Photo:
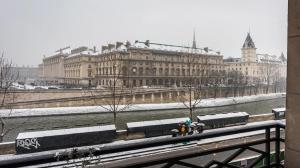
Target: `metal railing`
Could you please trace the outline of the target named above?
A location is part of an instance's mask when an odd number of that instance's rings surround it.
[[[34,165],[38,167],[71,167],[81,165],[86,165],[98,167],[145,167],[149,166],[160,167],[172,167],[177,165],[194,168],[201,168],[218,167],[222,168],[252,167],[283,167],[281,156],[281,142],[285,143],[282,134],[285,128],[285,121],[271,121],[250,123],[246,125],[223,128],[206,131],[200,134],[196,134],[187,136],[173,137],[168,136],[118,142],[113,143],[73,149],[22,155],[15,155],[18,156],[0,160],[0,167],[7,167],[30,166]],[[236,143],[230,144],[226,144],[222,146],[215,147],[205,150],[198,149],[205,140],[213,140],[222,137],[239,136],[245,137],[252,132],[257,132],[260,137],[247,142],[241,142],[241,137],[237,138]],[[234,161],[241,158],[243,154],[247,153],[246,151],[258,154],[256,158],[249,164],[241,166],[233,163]],[[232,153],[226,153],[221,160],[213,158],[204,164],[197,164],[197,158],[229,151]],[[206,144],[214,143],[212,141]],[[263,165],[260,164],[264,160]]]

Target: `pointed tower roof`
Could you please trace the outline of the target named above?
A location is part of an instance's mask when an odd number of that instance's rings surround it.
[[[195,31],[194,29],[193,36],[193,41],[192,48],[195,49],[196,49],[196,44],[195,35]]]
[[[245,41],[243,45],[243,48],[255,48],[255,45],[250,35],[250,33],[248,33]]]
[[[282,51],[280,58],[279,56],[279,58],[282,62],[286,62],[287,60]]]

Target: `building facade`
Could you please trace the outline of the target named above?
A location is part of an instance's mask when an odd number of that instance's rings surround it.
[[[217,82],[221,83],[225,80],[218,74],[224,74],[225,70],[223,62],[223,57],[219,52],[215,52],[208,48],[197,48],[195,40],[192,47],[162,44],[136,41],[132,44],[128,41],[124,43],[120,42],[102,47],[101,53],[97,52],[95,46],[93,50],[86,47],[80,47],[73,50],[69,47],[58,50],[54,55],[43,59],[43,63],[39,65],[40,74],[46,84],[61,84],[81,86],[92,86],[107,87],[113,85],[119,86],[134,87],[151,86],[155,87],[160,86],[166,87],[177,86],[185,86],[189,84],[205,84]]]
[[[42,64],[39,65],[40,74],[44,84],[49,85],[54,84],[58,85],[59,84],[69,85],[86,86],[92,86],[95,75],[94,74],[96,56],[100,54],[97,52],[95,46],[92,50],[85,46],[72,49],[69,47],[64,48],[59,50],[53,55],[49,57],[45,57]]]
[[[225,72],[223,61],[223,56],[208,49],[202,49],[194,47],[190,47],[151,43],[148,41],[142,42],[136,41],[133,44],[116,42],[116,45],[102,46],[102,53],[98,56],[96,72],[96,84],[102,86],[109,86],[116,81],[116,77],[119,79],[117,83],[118,85],[138,87],[147,86],[163,86],[167,87],[178,86],[185,86],[191,84],[205,84],[217,80],[213,74],[216,72]],[[221,80],[217,82],[222,82]]]
[[[39,69],[43,71],[38,74],[42,74],[41,78],[45,84],[60,84],[64,82],[64,76],[65,78],[64,69],[64,60],[70,53],[70,47],[66,47],[58,50],[52,55],[48,57],[44,57],[43,59],[43,63],[38,66],[43,68]]]
[[[266,84],[274,84],[275,81],[281,80],[285,80],[286,76],[286,67],[287,61],[283,53],[279,57],[275,55],[263,54],[259,54],[256,52],[256,48],[254,43],[249,33],[248,33],[245,41],[241,49],[241,58],[229,58],[224,60],[225,65],[227,74],[236,71],[241,72],[245,81],[245,83],[252,84],[259,84],[257,83]]]
[[[249,33],[248,34],[241,50],[241,58],[232,58],[224,59],[220,53],[207,48],[197,48],[195,38],[194,38],[192,47],[153,43],[148,40],[143,42],[137,41],[131,44],[130,42],[117,42],[114,44],[109,44],[101,47],[101,52],[96,51],[96,48],[90,49],[87,47],[80,47],[73,49],[67,47],[59,50],[53,55],[49,57],[45,57],[39,67],[42,78],[47,84],[61,84],[77,86],[82,86],[107,87],[111,86],[142,87],[182,87],[190,85],[203,85],[230,84],[230,78],[228,74],[235,72],[239,72],[243,77],[244,84],[272,84],[276,81],[282,80],[286,78],[286,59],[283,54],[279,57],[267,54],[257,54],[255,45]]]
[[[94,47],[94,49],[89,49],[86,47],[80,47],[72,50],[70,55],[64,59],[64,84],[70,85],[85,86],[90,86],[94,85],[95,73],[95,68],[97,56],[99,55],[99,54]]]

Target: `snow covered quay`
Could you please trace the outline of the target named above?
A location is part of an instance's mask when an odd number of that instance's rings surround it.
[[[82,106],[78,107],[68,107],[48,108],[44,108],[22,109],[4,109],[0,110],[0,115],[3,117],[25,117],[44,116],[67,115],[85,114],[104,113],[108,113],[107,109],[103,107],[97,106]],[[270,94],[265,94],[248,96],[240,97],[216,98],[204,99],[196,106],[199,108],[204,108],[217,107],[233,105],[260,101],[273,99],[285,97],[287,95],[284,93],[274,93]],[[175,103],[171,103],[151,104],[134,104],[125,110],[125,112],[139,111],[145,111],[177,109],[185,109],[186,107],[180,102]]]

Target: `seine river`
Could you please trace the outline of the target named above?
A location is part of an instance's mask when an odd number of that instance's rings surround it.
[[[21,118],[11,119],[7,120],[8,126],[16,128],[11,131],[5,136],[4,141],[13,141],[17,136],[18,132],[32,131],[52,129],[67,128],[75,127],[92,126],[98,125],[109,124],[113,121],[113,115],[108,113],[104,114],[87,114],[83,115],[61,116]],[[252,115],[257,114],[270,113],[273,108],[281,107],[285,107],[285,98],[279,98],[275,99],[257,102],[235,105],[226,106],[222,107],[196,109],[194,116],[198,115],[219,113],[234,112],[247,112]],[[172,118],[185,117],[189,116],[188,110],[184,109],[180,110],[164,110],[154,111],[132,112],[122,112],[117,115],[117,129],[125,129],[127,122],[141,121]]]

